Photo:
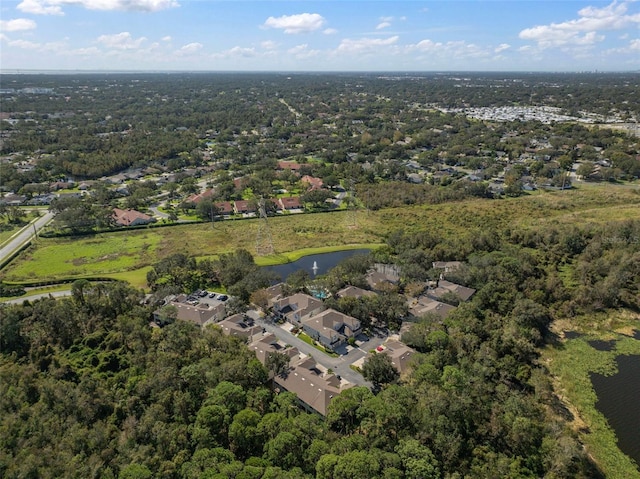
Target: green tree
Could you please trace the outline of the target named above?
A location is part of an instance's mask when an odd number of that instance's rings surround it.
[[[299,438],[290,432],[286,431],[282,431],[264,445],[264,457],[270,461],[273,465],[281,467],[285,469],[290,469],[295,466],[300,465],[302,458],[301,444]]]
[[[399,374],[396,368],[393,366],[391,358],[387,354],[381,353],[371,354],[366,358],[362,369],[362,373],[365,378],[373,383],[375,389],[379,390],[384,385],[389,384],[395,381],[399,378]]]
[[[258,450],[261,444],[262,439],[258,433],[257,425],[260,423],[260,415],[251,409],[244,409],[234,416],[233,420],[229,428],[229,437],[230,449],[238,458],[246,458],[250,456],[252,452]]]
[[[415,439],[404,439],[399,442],[395,449],[401,459],[405,472],[406,479],[436,479],[442,476],[440,474],[439,464],[432,452],[427,446],[425,446]]]
[[[216,206],[211,198],[204,198],[197,203],[195,212],[198,217],[203,220],[212,221],[219,215],[220,209]]]
[[[118,476],[118,479],[151,479],[153,475],[149,468],[143,465],[137,464],[131,464],[122,468]]]
[[[290,357],[285,354],[277,352],[270,352],[267,356],[265,362],[265,367],[275,376],[285,376],[289,368]]]

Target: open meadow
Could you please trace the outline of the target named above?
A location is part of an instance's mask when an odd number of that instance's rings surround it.
[[[347,211],[327,213],[273,217],[268,220],[268,226],[276,252],[273,256],[256,258],[260,265],[281,263],[294,260],[303,255],[333,250],[379,245],[384,242],[389,233],[402,229],[406,231],[427,231],[439,238],[453,238],[463,243],[485,231],[511,231],[538,227],[542,225],[599,223],[640,217],[640,194],[639,189],[589,185],[572,191],[537,192],[523,197],[496,200],[476,199],[442,204],[414,206],[373,211],[358,210],[356,222]],[[163,258],[178,252],[204,259],[243,248],[255,255],[257,233],[263,223],[257,219],[223,221],[215,223],[182,224],[169,227],[132,230],[77,237],[41,238],[2,271],[1,278],[8,282],[31,283],[85,277],[109,277],[127,281],[138,287],[145,287],[145,273],[151,265]]]

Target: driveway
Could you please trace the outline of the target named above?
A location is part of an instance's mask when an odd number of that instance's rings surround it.
[[[332,369],[335,374],[340,376],[347,381],[358,386],[365,386],[371,388],[372,384],[364,379],[362,375],[350,368],[352,364],[366,356],[368,350],[359,348],[349,348],[349,351],[343,350],[345,354],[338,357],[333,357],[326,354],[293,335],[283,327],[277,324],[259,317],[258,311],[249,310],[246,314],[255,320],[259,325],[285,343],[295,347],[301,352],[312,357],[321,365],[327,369]]]

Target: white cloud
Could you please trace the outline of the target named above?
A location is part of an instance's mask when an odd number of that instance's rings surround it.
[[[503,43],[494,49],[495,54],[496,53],[499,53],[503,51],[507,50],[512,47],[509,44]]]
[[[235,46],[227,52],[232,56],[251,57],[252,57],[256,56],[256,52],[254,47],[250,48],[244,47]]]
[[[214,54],[213,57],[217,58],[242,57],[246,58],[255,57],[257,54],[255,48],[251,47],[252,48],[236,46],[219,54]]]
[[[334,28],[328,28],[324,30],[323,29],[323,34],[328,35],[330,35],[338,33],[338,30]]]
[[[140,48],[146,40],[145,36],[134,40],[129,32],[120,32],[122,33],[107,35],[102,35],[97,38],[97,42],[102,44],[109,48],[120,50],[131,50]]]
[[[435,42],[429,39],[425,39],[416,44],[406,46],[407,52],[416,52],[432,56],[454,60],[467,59],[471,58],[476,59],[487,58],[496,51],[488,49],[471,43],[467,43],[463,41]]]
[[[635,39],[630,42],[629,47],[630,49],[636,51],[634,50],[640,51],[640,38],[636,39]]]
[[[386,39],[371,38],[353,39],[343,39],[337,49],[340,53],[363,53],[376,50],[381,47],[396,45],[399,38],[398,36],[393,36]]]
[[[68,49],[68,45],[65,41],[55,42],[39,43],[21,39],[8,42],[9,46],[29,50],[35,50],[43,52],[53,52],[58,53],[63,52]]]
[[[302,44],[291,48],[286,52],[293,55],[300,53],[301,53],[307,50],[308,48],[308,44]]]
[[[393,24],[391,23],[394,19],[395,18],[391,16],[388,16],[384,17],[380,17],[380,23],[376,26],[376,30],[379,30],[390,27]]]
[[[101,52],[99,48],[95,47],[89,47],[85,48],[79,48],[71,51],[70,54],[76,56],[93,56],[101,54]]]
[[[23,49],[34,50],[40,49],[42,45],[38,43],[25,40],[15,40],[8,42],[10,46],[19,48]]]
[[[269,41],[262,41],[260,45],[264,50],[271,51],[275,50],[277,47],[278,46],[276,42],[268,40]]]
[[[180,49],[180,53],[185,54],[191,54],[195,53],[203,48],[203,44],[202,44],[198,42],[192,42],[181,47]]]
[[[303,14],[289,15],[290,16],[285,15],[280,17],[269,17],[265,22],[263,26],[266,28],[271,28],[282,29],[284,33],[291,34],[308,33],[322,28],[325,23],[325,18],[316,13],[301,13]]]
[[[162,38],[162,41],[166,42],[170,42],[172,41],[172,37],[170,36],[166,36]]]
[[[16,7],[20,10],[26,13],[52,15],[63,15],[62,7],[73,6],[77,6],[91,10],[110,11],[116,10],[121,11],[130,11],[153,12],[159,11],[171,8],[178,7],[179,3],[175,0],[24,0]]]
[[[321,52],[318,50],[309,49],[308,44],[302,44],[291,48],[287,52],[288,54],[295,57],[297,59],[306,59],[318,56]]]
[[[627,2],[619,3],[615,1],[609,5],[601,8],[590,6],[577,11],[579,18],[559,23],[553,23],[549,25],[540,25],[522,30],[519,34],[520,39],[536,41],[540,48],[548,48],[567,45],[576,45],[583,46],[590,45],[603,40],[604,36],[597,31],[605,31],[618,30],[635,25],[640,26],[640,13],[631,15],[627,14]]]
[[[27,30],[35,29],[37,27],[36,22],[30,19],[18,18],[20,19],[7,20],[9,21],[0,20],[0,30],[8,32],[20,31]]]
[[[18,3],[17,9],[25,13],[35,14],[42,15],[63,15],[64,13],[59,5],[48,5],[41,0],[23,0],[19,5]]]

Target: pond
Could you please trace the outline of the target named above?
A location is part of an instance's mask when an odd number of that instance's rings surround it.
[[[591,340],[587,342],[590,346],[599,351],[612,351],[615,347],[616,340]]]
[[[294,262],[278,265],[264,267],[275,272],[283,282],[290,274],[299,270],[306,270],[311,278],[324,274],[329,270],[336,266],[340,262],[345,259],[355,255],[364,255],[368,254],[372,251],[368,249],[356,249],[352,250],[346,250],[305,256]]]
[[[616,358],[619,372],[612,376],[605,376],[595,373],[591,373],[591,380],[598,399],[596,407],[606,418],[617,437],[620,450],[634,460],[640,466],[640,409],[638,409],[638,401],[640,397],[640,356],[620,356]]]

